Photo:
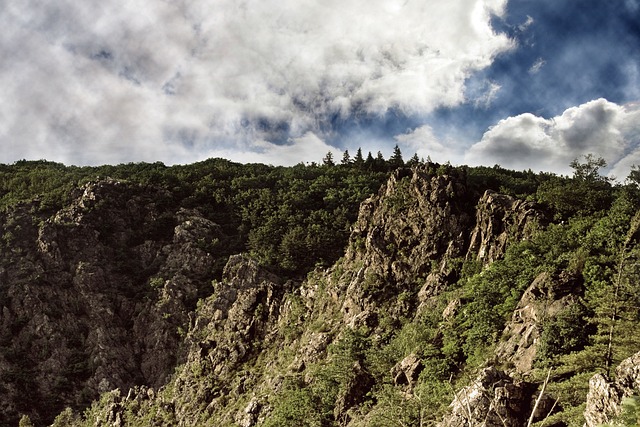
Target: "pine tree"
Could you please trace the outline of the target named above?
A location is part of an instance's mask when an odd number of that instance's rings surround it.
[[[638,282],[640,278],[640,249],[634,246],[633,240],[640,230],[640,211],[633,218],[620,254],[619,261],[613,287],[613,293],[610,300],[610,315],[608,328],[607,347],[605,358],[605,368],[609,374],[614,364],[622,360],[627,354],[616,357],[613,350],[616,346],[624,348],[631,346],[635,349],[639,343],[640,335],[636,331],[640,315],[638,311],[640,304],[640,299],[638,295]]]
[[[381,172],[383,172],[387,170],[387,162],[384,157],[380,150],[379,152],[378,150],[376,157],[374,161],[374,171]]]
[[[323,165],[328,166],[335,166],[335,163],[333,159],[333,154],[330,152],[328,152],[323,159]]]
[[[411,158],[406,164],[411,167],[416,166],[419,164],[420,164],[420,160],[416,152]]]
[[[358,148],[356,155],[355,155],[353,163],[356,167],[361,168],[363,167],[365,162],[363,157],[361,148]]]
[[[365,168],[368,170],[373,170],[375,166],[375,160],[372,155],[372,154],[369,150],[368,155],[365,161]]]
[[[390,157],[389,162],[390,168],[394,169],[405,166],[404,165],[404,161],[399,146],[396,144],[393,151],[393,155]]]
[[[348,150],[345,150],[341,162],[342,165],[347,166],[351,164],[351,160],[350,155]]]

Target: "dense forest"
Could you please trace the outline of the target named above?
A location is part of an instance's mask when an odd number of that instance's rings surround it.
[[[235,163],[216,158],[189,165],[132,163],[114,166],[77,167],[44,161],[21,161],[0,167],[0,209],[2,216],[2,261],[10,263],[23,235],[11,212],[26,206],[37,228],[80,197],[84,187],[107,178],[162,194],[155,202],[160,213],[131,242],[166,238],[178,224],[174,211],[192,209],[222,230],[215,237],[197,240],[199,249],[216,255],[207,286],[200,287],[191,318],[213,319],[219,283],[231,280],[226,265],[231,255],[243,253],[280,281],[279,303],[260,303],[252,312],[265,329],[278,327],[240,361],[232,373],[215,374],[207,370],[205,352],[212,361],[215,348],[201,344],[212,340],[192,320],[178,326],[190,353],[178,361],[174,375],[151,399],[123,399],[110,390],[83,400],[52,400],[52,411],[30,412],[23,406],[3,418],[10,423],[54,422],[54,426],[95,425],[118,403],[120,425],[177,425],[195,421],[202,425],[329,426],[425,426],[443,422],[462,388],[472,386],[477,372],[491,365],[551,397],[548,411],[528,425],[583,426],[589,379],[599,373],[615,379],[615,367],[640,350],[640,170],[636,167],[623,182],[602,176],[605,161],[590,154],[572,162],[572,177],[491,167],[451,166],[413,158],[405,162],[397,146],[392,158],[345,154],[338,162],[329,153],[320,163],[285,167]],[[496,193],[534,213],[521,229],[505,215],[504,248],[491,259],[476,252],[470,230],[479,225],[480,200]],[[502,349],[511,339],[509,325],[526,293],[538,292],[537,300],[564,301],[560,310],[537,321],[536,352],[527,369],[519,369]],[[430,227],[413,218],[424,214],[423,199],[444,212],[438,221],[460,218],[458,225]],[[352,291],[370,316],[361,321],[344,311]],[[626,425],[637,425],[638,405],[632,396],[618,417]],[[398,381],[400,362],[414,360],[421,365],[414,378]],[[318,336],[327,342],[292,369]],[[373,257],[389,260],[389,268],[378,267]],[[390,222],[407,221],[397,234]],[[365,215],[374,208],[381,212],[379,220]],[[463,425],[474,425],[470,408]],[[139,280],[153,287],[153,274]],[[4,370],[2,381],[12,381],[11,371]],[[423,295],[432,281],[438,290]],[[251,325],[251,333],[259,337],[260,326]],[[3,353],[1,360],[12,366],[10,356]],[[3,331],[2,344],[12,340]],[[435,240],[444,242],[422,251]]]

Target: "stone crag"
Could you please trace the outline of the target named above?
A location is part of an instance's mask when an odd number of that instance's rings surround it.
[[[137,384],[145,384],[156,387],[164,384],[176,365],[184,360],[187,350],[177,331],[188,328],[189,316],[202,292],[209,290],[215,256],[202,249],[199,243],[219,237],[219,228],[193,211],[174,209],[167,194],[160,190],[144,188],[108,179],[90,183],[81,188],[72,204],[49,217],[38,216],[37,206],[23,205],[12,211],[0,215],[0,224],[5,238],[1,247],[0,292],[0,426],[16,422],[18,414],[29,414],[34,422],[51,421],[54,415],[66,406],[79,407],[86,405],[102,392],[117,388],[125,390]]]
[[[394,327],[434,312],[446,322],[463,309],[463,297],[454,295],[443,304],[439,299],[458,283],[462,263],[473,262],[482,270],[503,257],[510,244],[527,239],[548,220],[537,204],[490,191],[480,194],[472,192],[464,169],[428,164],[396,171],[379,192],[362,203],[343,257],[332,267],[311,272],[304,281],[283,280],[246,255],[231,255],[215,249],[223,237],[221,228],[192,209],[181,208],[162,190],[105,179],[82,186],[71,205],[47,217],[25,204],[0,215],[3,239],[0,256],[0,425],[16,425],[20,414],[28,414],[36,426],[51,422],[65,407],[84,409],[102,393],[101,403],[91,407],[88,420],[97,425],[235,425],[250,427],[262,424],[275,411],[273,398],[292,384],[307,386],[318,380],[317,367],[337,356],[330,350],[365,330],[371,346],[387,344]],[[457,390],[440,427],[485,426],[520,426],[543,419],[553,411],[554,397],[543,394],[534,412],[541,386],[526,376],[532,371],[544,323],[577,302],[585,291],[580,280],[567,273],[540,273],[523,293],[500,338],[493,362],[478,371],[469,385]],[[329,412],[336,425],[356,427],[367,425],[367,418],[357,411],[378,385],[355,344],[346,377]],[[585,417],[593,427],[618,410],[621,399],[639,389],[637,357],[622,365],[614,383],[601,376],[593,377]],[[428,363],[420,354],[402,355],[389,366],[390,385],[401,391],[403,402],[417,402],[416,385]],[[226,263],[221,278],[215,274],[217,266]],[[434,345],[443,337],[436,333]]]

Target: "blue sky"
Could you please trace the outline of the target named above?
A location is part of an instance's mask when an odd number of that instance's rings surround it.
[[[444,2],[437,0],[181,0],[113,0],[59,1],[8,0],[0,4],[0,56],[0,163],[11,163],[20,159],[46,159],[79,165],[148,161],[187,163],[211,157],[224,157],[235,161],[279,164],[318,161],[330,150],[338,156],[344,150],[382,151],[387,157],[397,143],[407,158],[416,152],[422,157],[459,164],[480,164],[568,173],[570,160],[590,152],[606,158],[611,174],[623,179],[633,164],[640,164],[640,4],[638,0],[459,0]]]

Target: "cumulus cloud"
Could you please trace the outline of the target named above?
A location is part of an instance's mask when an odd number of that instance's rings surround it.
[[[0,126],[1,162],[9,162],[21,158],[47,158],[77,164],[91,164],[160,159],[171,163],[195,160],[211,152],[280,152],[277,145],[308,144],[310,134],[322,138],[331,120],[366,115],[381,115],[392,109],[408,115],[424,115],[441,106],[455,106],[464,101],[464,82],[473,73],[490,65],[498,54],[513,47],[509,38],[492,30],[490,16],[503,14],[506,0],[463,0],[452,2],[337,0],[324,1],[188,0],[99,0],[42,2],[34,0],[7,0],[2,7],[0,50],[3,60],[0,66]],[[259,149],[254,146],[261,140],[269,145]]]
[[[486,164],[497,163],[504,167],[520,170],[526,169],[552,171],[560,173],[571,173],[569,163],[574,159],[590,153],[603,157],[609,165],[611,174],[622,179],[627,175],[631,165],[640,161],[640,109],[638,105],[632,104],[621,106],[601,98],[566,110],[559,116],[547,119],[528,113],[501,120],[484,134],[481,141],[471,147],[465,155],[465,161],[470,164]]]

